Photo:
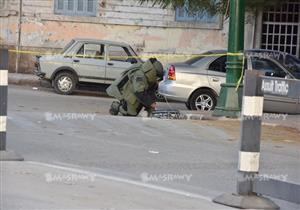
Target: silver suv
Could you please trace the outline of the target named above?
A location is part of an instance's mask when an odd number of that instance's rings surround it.
[[[222,50],[215,50],[204,53],[205,54],[216,54],[207,57],[203,56],[194,57],[184,62],[169,64],[166,69],[164,79],[159,85],[159,93],[168,99],[185,103],[188,109],[195,110],[201,110],[206,111],[214,109],[217,103],[217,99],[221,88],[221,84],[225,83],[226,75],[226,67],[227,55],[215,55],[218,54],[226,54],[226,51]],[[278,78],[284,80],[292,80],[299,81],[300,77],[300,60],[299,60],[291,55],[275,51],[257,50],[248,50],[245,51],[247,59],[245,61],[245,69],[253,69],[258,70],[267,77]],[[296,97],[292,96],[275,96],[266,93],[264,99],[264,111],[271,112],[296,113],[300,113],[300,94]],[[280,58],[284,55],[284,59]]]
[[[129,44],[108,41],[88,39],[79,39],[77,38],[72,40],[66,46],[59,55],[55,55],[37,56],[37,60],[35,64],[36,67],[35,74],[41,78],[50,81],[52,85],[57,93],[66,95],[71,94],[76,87],[81,84],[90,85],[105,84],[109,85],[117,78],[119,77],[121,73],[135,63],[140,63],[142,62]]]

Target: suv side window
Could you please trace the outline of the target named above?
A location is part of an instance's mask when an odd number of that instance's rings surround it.
[[[226,73],[226,68],[227,56],[223,56],[218,58],[210,64],[209,69],[210,70],[220,72]],[[244,65],[244,69],[245,69],[249,68],[247,66],[247,60],[245,57]]]
[[[218,58],[210,64],[209,69],[210,70],[214,71],[221,72],[225,73],[226,71],[226,66],[227,56],[223,56]]]
[[[112,61],[129,62],[130,59],[129,58],[131,55],[127,48],[126,47],[116,46],[111,45],[110,47],[109,45],[108,56],[108,60]]]
[[[103,59],[104,59],[105,54],[104,49],[104,44],[89,44],[85,43],[87,44],[83,44],[81,48],[79,50],[76,55],[76,57],[86,58]]]
[[[252,57],[252,67],[254,70],[258,70],[264,72],[265,75],[268,76],[278,77],[283,78],[286,76],[286,72],[284,72],[284,70],[280,68],[277,64],[272,61],[268,59],[255,57]]]

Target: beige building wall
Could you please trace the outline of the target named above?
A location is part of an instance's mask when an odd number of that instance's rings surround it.
[[[141,5],[133,0],[97,0],[97,11],[95,17],[71,16],[60,15],[54,14],[54,0],[23,0],[22,8],[21,27],[21,31],[18,30],[19,0],[0,0],[8,2],[5,10],[0,10],[0,46],[9,46],[10,49],[15,49],[18,38],[18,33],[21,32],[21,49],[27,51],[42,52],[57,52],[67,44],[71,39],[76,37],[85,38],[93,38],[106,40],[126,42],[131,45],[137,50],[139,55],[160,54],[174,54],[181,55],[175,57],[171,55],[160,57],[164,63],[175,60],[181,60],[186,59],[182,54],[198,54],[208,50],[217,49],[225,49],[227,45],[228,20],[223,21],[221,18],[218,24],[208,24],[181,22],[175,21],[175,12],[170,9],[163,9],[150,5]],[[21,59],[20,72],[29,72],[33,70],[34,54],[21,54]],[[13,71],[15,62],[11,62],[10,70]],[[11,52],[10,61],[14,60],[15,55]]]

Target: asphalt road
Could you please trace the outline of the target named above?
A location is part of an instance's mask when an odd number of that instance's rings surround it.
[[[22,155],[26,160],[59,165],[87,170],[111,176],[121,177],[125,179],[141,181],[147,176],[146,182],[198,194],[212,198],[224,192],[235,192],[237,158],[239,142],[235,141],[226,133],[213,127],[202,126],[192,121],[168,120],[152,120],[141,118],[113,117],[106,115],[112,99],[107,97],[80,95],[64,96],[58,95],[49,90],[34,90],[28,88],[9,86],[9,95],[8,148],[12,149]],[[261,146],[261,174],[272,176],[280,176],[288,181],[300,183],[300,155],[298,143],[264,141]],[[275,200],[283,209],[299,209],[297,205],[282,201]],[[66,113],[88,113],[84,119],[75,119],[73,115],[66,115]],[[184,105],[172,103],[172,108],[184,109]],[[168,104],[160,103],[159,108],[168,108]]]
[[[17,86],[11,85],[9,89],[9,110],[14,111],[24,111],[33,112],[37,111],[42,112],[71,112],[69,111],[75,112],[86,113],[84,112],[92,113],[108,115],[108,111],[112,102],[114,99],[108,96],[103,92],[99,92],[77,91],[72,95],[66,96],[57,94],[51,89],[40,87],[36,89],[35,87],[23,86]],[[173,109],[186,110],[185,104],[181,103],[177,103],[171,102],[165,103],[159,102],[157,109]]]

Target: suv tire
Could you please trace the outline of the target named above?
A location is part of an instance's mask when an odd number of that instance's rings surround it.
[[[186,102],[185,105],[188,110],[191,110],[191,107],[189,102]]]
[[[217,103],[217,97],[212,91],[208,90],[203,90],[199,89],[192,94],[188,102],[190,106],[191,110],[198,110],[205,111],[209,111],[214,109]]]
[[[76,80],[74,74],[67,72],[61,72],[57,74],[54,79],[54,87],[55,91],[59,94],[66,95],[70,95],[73,91],[76,85]]]

